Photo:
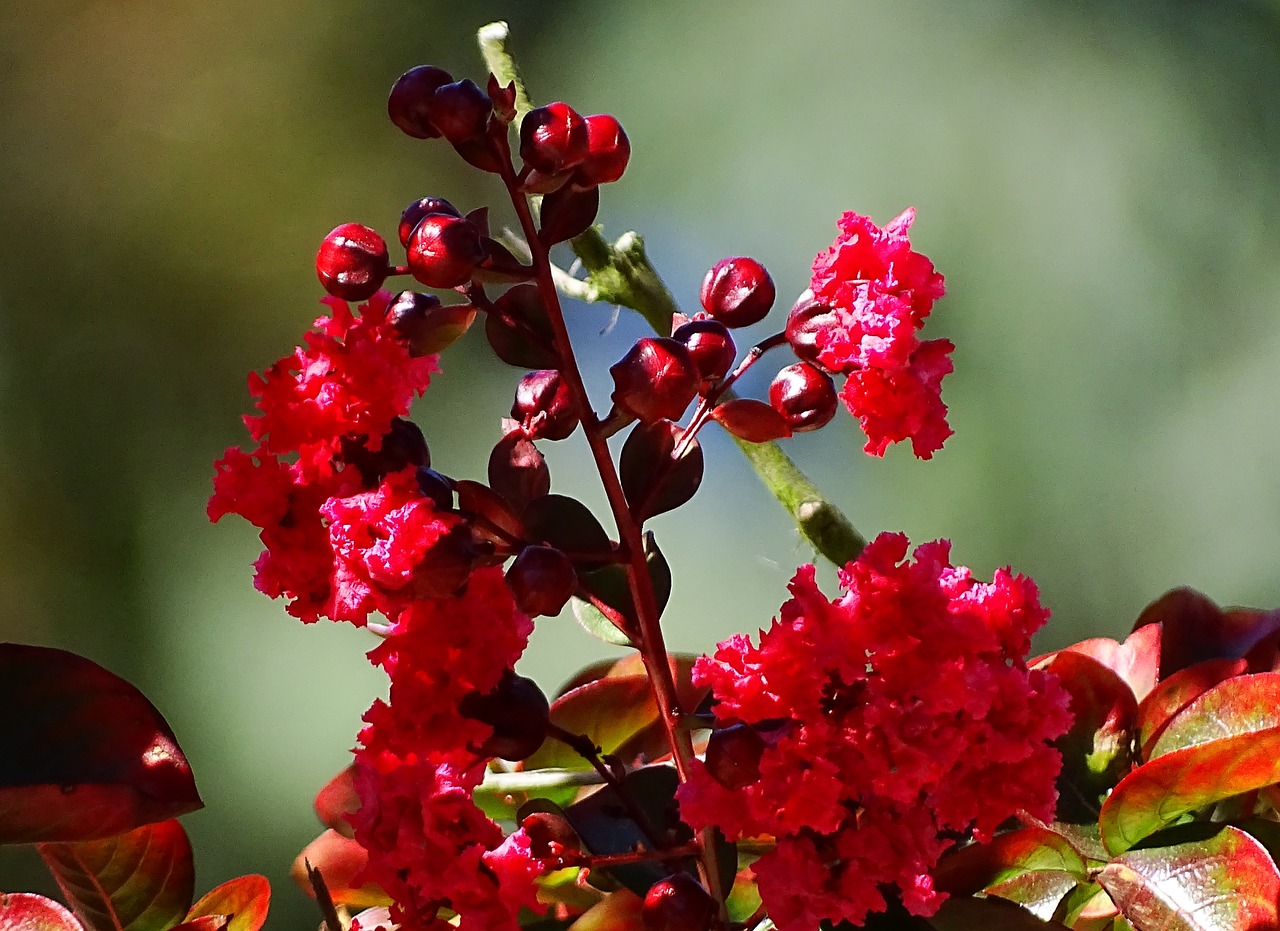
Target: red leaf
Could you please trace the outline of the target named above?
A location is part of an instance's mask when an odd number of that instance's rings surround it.
[[[1160,676],[1162,641],[1161,627],[1155,625],[1147,625],[1134,630],[1123,644],[1107,638],[1094,638],[1082,641],[1066,648],[1066,652],[1080,653],[1092,657],[1114,671],[1129,685],[1138,701],[1142,700],[1154,687]]]
[[[259,931],[267,919],[271,893],[269,881],[261,875],[251,874],[236,878],[220,885],[205,895],[191,908],[186,917],[187,922],[207,916],[229,917],[230,923],[226,925],[226,931]]]
[[[309,844],[296,858],[291,869],[291,877],[308,895],[315,897],[315,892],[306,868],[308,863],[320,872],[335,905],[359,908],[390,904],[390,899],[380,887],[374,884],[355,885],[368,864],[368,853],[359,843],[332,830],[327,830]]]
[[[317,816],[324,825],[347,837],[353,837],[353,830],[347,816],[358,810],[361,802],[354,787],[355,764],[352,764],[333,777],[316,795],[314,805]]]
[[[1170,722],[1152,748],[1152,759],[1132,772],[1118,784],[1102,808],[1099,822],[1107,849],[1118,854],[1185,813],[1236,794],[1255,790],[1280,782],[1280,673],[1266,673],[1229,679],[1198,697]]]
[[[1173,717],[1201,694],[1224,680],[1241,675],[1248,667],[1244,659],[1216,659],[1192,665],[1161,681],[1142,702],[1138,711],[1139,744],[1142,758],[1150,759],[1152,746]]]
[[[943,903],[937,914],[927,919],[928,924],[939,931],[988,931],[993,928],[1002,931],[1064,931],[1065,926],[1057,922],[1042,920],[1021,906],[999,898],[951,898]]]
[[[112,836],[142,825],[196,810],[202,806],[188,764],[169,726],[150,702],[132,685],[87,659],[62,650],[9,643],[0,645],[0,747],[0,844],[87,840]]]
[[[1144,609],[1138,620],[1137,625],[1160,624],[1163,629],[1159,676],[1164,678],[1195,663],[1211,659],[1243,657],[1264,638],[1280,629],[1280,612],[1264,612],[1249,610],[1236,610],[1225,612],[1206,596],[1189,588],[1181,588],[1170,591]]]
[[[712,412],[712,417],[723,426],[726,431],[738,438],[748,442],[757,443],[789,437],[793,433],[785,417],[769,404],[753,399],[733,399],[717,405]]]
[[[1103,868],[1097,878],[1129,922],[1138,928],[1158,928],[1164,931],[1255,931],[1280,927],[1277,900],[1280,896],[1280,872],[1262,845],[1244,832],[1232,826],[1224,826],[1210,838],[1172,846],[1137,850],[1120,856]]]
[[[29,893],[0,894],[0,931],[83,931],[81,924],[64,906],[41,895]]]
[[[101,840],[70,843],[43,843],[37,848],[72,908],[90,931],[166,931],[185,916],[192,902],[194,882],[191,849],[186,833],[177,819],[143,826],[128,833]]]
[[[676,441],[683,431],[678,425],[665,419],[649,424],[640,423],[634,427],[624,443],[619,459],[620,479],[633,514],[640,522],[685,504],[696,492],[703,478],[704,458],[700,445],[696,439],[687,444],[679,456],[675,455]]]

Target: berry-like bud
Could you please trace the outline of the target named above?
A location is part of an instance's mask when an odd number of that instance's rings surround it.
[[[454,506],[453,480],[430,467],[420,467],[415,474],[419,489],[425,497],[429,499],[437,511],[451,511]]]
[[[406,71],[394,84],[388,98],[388,113],[393,123],[405,133],[416,138],[437,138],[442,133],[433,123],[430,114],[431,99],[437,89],[452,82],[453,78],[446,70],[424,65]]]
[[[731,790],[741,789],[758,781],[760,777],[759,766],[766,742],[752,726],[742,723],[712,730],[707,746],[705,761],[708,772],[717,782]]]
[[[484,135],[493,106],[489,96],[468,78],[458,82],[446,84],[438,88],[432,96],[428,107],[432,123],[450,143],[457,145]]]
[[[704,384],[717,381],[728,373],[736,357],[736,345],[727,327],[718,321],[709,319],[688,321],[674,331],[672,338],[686,345],[699,376]]]
[[[775,299],[775,286],[766,269],[756,260],[746,257],[724,258],[709,270],[702,283],[700,294],[702,306],[711,317],[732,328],[743,327],[757,323],[767,315]]]
[[[363,436],[343,437],[341,441],[341,459],[358,469],[365,484],[370,487],[376,486],[386,475],[409,466],[430,467],[430,455],[428,446],[420,428],[410,420],[397,417],[392,422],[388,432],[382,436],[380,447],[375,451],[369,451],[369,439]]]
[[[568,105],[562,102],[557,102],[532,110],[524,116],[520,129],[520,155],[527,166],[545,174],[554,174],[575,167],[587,157],[589,150],[589,137],[586,121]]]
[[[415,279],[430,287],[450,288],[462,285],[471,280],[475,267],[485,256],[478,229],[468,220],[446,214],[428,214],[419,222],[411,235],[407,249],[408,266]]]
[[[641,912],[643,931],[708,931],[718,912],[717,904],[698,881],[688,874],[683,872],[670,875],[651,886],[645,897]]]
[[[587,184],[600,184],[614,182],[622,176],[628,164],[631,149],[628,137],[617,119],[608,114],[596,114],[585,118],[588,134],[588,154],[577,170],[577,180]]]
[[[567,382],[558,370],[550,369],[530,372],[521,379],[516,390],[511,416],[520,422],[525,434],[532,439],[562,440],[571,435],[579,423],[579,415]]]
[[[490,725],[494,732],[476,751],[482,754],[511,761],[523,760],[535,753],[544,741],[549,721],[549,704],[545,696],[533,680],[516,675],[512,670],[506,670],[499,685],[487,694],[471,693],[462,700],[460,710],[463,715]]]
[[[559,613],[577,588],[577,575],[572,563],[564,553],[553,547],[541,545],[529,545],[524,548],[508,568],[505,578],[517,604],[523,612],[531,616],[553,616]]]
[[[819,333],[830,332],[837,324],[836,314],[831,308],[815,299],[811,290],[806,290],[801,295],[789,313],[785,329],[785,335],[795,354],[802,360],[824,369],[818,359],[822,348],[819,344]]]
[[[347,301],[363,301],[373,296],[381,286],[389,270],[387,245],[381,236],[371,228],[355,223],[346,223],[335,228],[324,239],[317,253],[316,268],[320,282],[328,293]]]
[[[415,358],[441,352],[463,335],[474,321],[477,311],[470,304],[444,305],[434,296],[412,291],[402,291],[387,308],[386,319],[408,343],[410,356]]]
[[[837,393],[831,377],[807,362],[801,362],[783,368],[771,383],[769,389],[770,405],[781,414],[795,433],[815,430],[823,426],[831,420],[837,410]]]
[[[421,220],[429,214],[438,213],[456,216],[461,216],[460,212],[448,201],[442,198],[428,196],[420,199],[407,206],[402,213],[398,231],[399,239],[403,247],[407,248],[413,231]]]
[[[520,827],[529,838],[531,855],[541,860],[557,860],[567,853],[576,853],[581,851],[581,840],[563,815],[548,811],[538,811],[527,815],[521,822]]]
[[[687,347],[682,343],[670,338],[645,337],[638,340],[623,358],[609,369],[615,384],[611,399],[617,408],[645,423],[652,423],[662,419],[678,420],[696,395],[699,382],[698,374]]]

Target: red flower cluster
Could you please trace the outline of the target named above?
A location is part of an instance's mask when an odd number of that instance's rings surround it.
[[[491,692],[522,653],[533,625],[516,607],[499,568],[489,567],[473,571],[462,594],[448,598],[419,598],[403,613],[392,633],[369,657],[391,676],[390,704],[377,701],[367,713],[356,756],[356,787],[363,806],[352,818],[356,838],[370,853],[367,879],[380,885],[396,903],[393,912],[402,926],[420,929],[451,927],[437,915],[445,907],[461,915],[461,928],[514,931],[519,907],[537,908],[533,879],[543,871],[522,833],[504,841],[502,830],[475,805],[471,794],[483,778],[488,758],[477,751],[494,729],[462,714],[458,708],[469,694]]]
[[[933,914],[945,896],[932,888],[929,871],[962,831],[982,840],[1020,809],[1051,821],[1060,757],[1048,743],[1068,728],[1067,694],[1052,677],[1025,665],[1031,635],[1047,618],[1032,580],[1001,569],[990,584],[976,582],[968,569],[949,564],[949,543],[940,540],[916,548],[914,562],[904,562],[909,544],[902,534],[883,534],[841,572],[842,597],[830,601],[817,589],[813,566],[802,567],[789,587],[793,595],[757,646],[742,634],[721,643],[713,657],[701,657],[694,669],[694,682],[712,687],[719,726],[747,725],[756,732],[759,759],[747,761],[750,779],[734,769],[732,779],[700,762],[679,795],[682,817],[694,827],[717,826],[729,837],[775,835],[778,846],[754,865],[763,901],[781,931],[816,927],[820,919],[859,921],[886,906],[880,886],[896,885],[908,910],[919,915]]]
[[[912,250],[907,233],[916,213],[910,207],[881,230],[867,217],[847,211],[838,223],[840,234],[830,248],[816,257],[810,286],[814,299],[834,311],[829,325],[817,337],[818,361],[828,369],[849,376],[840,396],[869,438],[864,451],[880,457],[891,443],[911,437],[914,455],[928,460],[952,433],[940,395],[940,380],[953,369],[950,355],[955,346],[947,339],[920,341],[917,335],[937,298],[944,294],[943,279],[928,258]]]

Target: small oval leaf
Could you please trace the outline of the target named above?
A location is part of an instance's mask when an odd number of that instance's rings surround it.
[[[544,457],[531,440],[517,430],[505,435],[493,448],[488,463],[488,475],[490,487],[505,498],[517,510],[523,509],[531,502],[548,494],[551,486],[551,477]]]
[[[714,408],[711,416],[730,434],[747,442],[758,443],[790,437],[793,433],[785,417],[769,404],[754,399],[736,398],[721,403]]]
[[[0,931],[83,931],[82,925],[63,905],[38,894],[28,893],[0,894]]]
[[[1277,900],[1280,896],[1280,872],[1262,845],[1243,831],[1231,826],[1223,826],[1207,839],[1171,846],[1130,851],[1107,864],[1096,877],[1129,922],[1138,928],[1158,928],[1164,931],[1255,931],[1280,927]]]
[[[207,916],[226,916],[230,919],[225,931],[259,931],[265,923],[269,909],[271,893],[270,884],[263,875],[250,874],[231,880],[216,887],[195,903],[186,916],[187,921]]]
[[[547,247],[577,236],[589,228],[597,215],[600,203],[599,187],[593,185],[585,190],[576,189],[570,182],[543,197],[541,208],[539,238]]]
[[[325,831],[303,849],[295,859],[290,871],[291,878],[311,897],[315,898],[315,892],[307,867],[308,863],[322,875],[326,887],[335,905],[358,908],[390,904],[390,899],[380,887],[374,884],[357,885],[368,863],[368,853],[359,843],[330,829]]]
[[[352,764],[333,777],[317,794],[314,801],[314,807],[317,815],[322,824],[348,837],[353,837],[353,829],[347,817],[359,809],[360,801],[354,785],[355,764]]]
[[[164,931],[183,919],[192,904],[194,876],[190,843],[184,830],[176,819],[143,826],[124,834],[100,840],[69,843],[42,843],[37,848],[66,898],[89,931]]]
[[[586,631],[603,642],[608,644],[633,648],[637,646],[628,634],[623,630],[597,606],[575,595],[570,602],[571,609],[576,620]],[[617,612],[612,612],[620,618]],[[620,620],[625,624],[625,619]]]
[[[613,546],[605,530],[586,505],[572,497],[550,494],[532,501],[523,511],[522,518],[531,541],[541,542],[559,549],[569,556],[576,566],[596,564],[608,559],[613,554]]]
[[[635,518],[641,522],[682,505],[692,498],[700,485],[704,469],[703,453],[696,438],[688,443],[679,455],[675,455],[676,443],[683,430],[677,425],[666,419],[648,424],[638,423],[627,437],[619,458],[619,473],[626,497]]]
[[[84,657],[58,649],[9,643],[0,645],[0,747],[0,844],[88,840],[107,837],[195,810],[202,806],[188,763],[165,719],[136,687]]]

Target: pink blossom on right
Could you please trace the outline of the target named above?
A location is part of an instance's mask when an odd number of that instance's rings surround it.
[[[680,815],[694,828],[718,827],[730,840],[772,834],[778,845],[754,864],[762,900],[780,931],[814,929],[822,919],[862,924],[868,913],[886,909],[885,890],[892,887],[912,914],[932,915],[946,896],[933,888],[930,873],[941,855],[964,835],[986,841],[1002,822],[1021,811],[1052,821],[1060,756],[1050,743],[1069,728],[1068,695],[1054,677],[1025,665],[1031,635],[1047,618],[1033,580],[1001,569],[990,583],[977,582],[967,568],[951,566],[948,541],[925,543],[907,560],[908,542],[902,534],[882,534],[839,574],[843,595],[831,601],[818,590],[813,565],[799,569],[779,617],[754,645],[746,635],[735,636],[695,663],[693,681],[712,690],[718,727],[747,724],[763,739],[756,779],[730,789],[706,763],[695,761],[690,780],[679,789]]]
[[[864,451],[880,457],[891,443],[910,438],[915,456],[928,460],[952,433],[940,395],[941,379],[953,369],[950,355],[955,346],[948,340],[921,341],[917,335],[936,300],[945,293],[943,279],[928,258],[911,249],[908,233],[916,212],[910,207],[882,229],[866,217],[847,211],[838,222],[840,232],[832,246],[815,258],[810,288],[814,299],[832,310],[832,324],[818,334],[819,362],[829,370],[849,376],[840,396],[852,414],[859,419],[868,439]]]

